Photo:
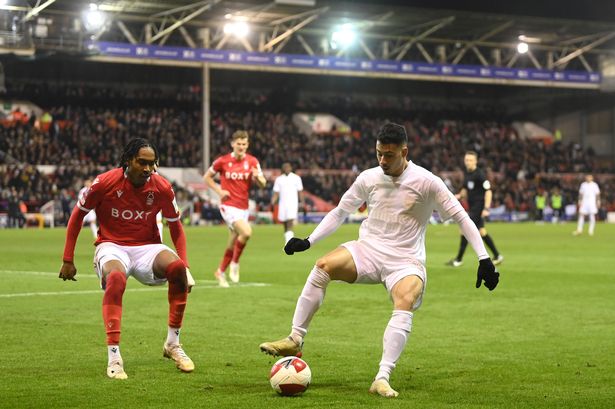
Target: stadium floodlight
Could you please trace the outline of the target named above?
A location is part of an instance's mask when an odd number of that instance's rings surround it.
[[[336,30],[332,33],[331,38],[331,46],[333,49],[342,48],[346,48],[352,44],[353,44],[356,39],[357,35],[352,24],[347,23],[342,25]]]
[[[519,42],[517,45],[517,49],[518,53],[523,54],[527,53],[529,49],[529,47],[527,43],[523,42]]]
[[[98,5],[94,3],[90,3],[88,10],[84,14],[84,18],[85,28],[89,31],[95,32],[101,29],[105,25],[106,19],[105,14],[98,9]]]
[[[224,25],[224,33],[227,34],[233,35],[237,37],[242,38],[246,37],[249,33],[250,29],[247,23],[242,21],[237,21],[235,22],[229,22]]]

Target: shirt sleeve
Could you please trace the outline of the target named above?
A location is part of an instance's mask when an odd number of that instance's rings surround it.
[[[334,232],[343,223],[347,216],[355,211],[368,199],[368,195],[364,185],[363,179],[360,174],[351,187],[343,195],[338,206],[329,212],[310,235],[309,240],[312,245]]]
[[[258,171],[258,175],[261,176],[263,175],[263,173],[259,162],[258,159],[257,159],[253,157],[253,160],[252,167],[257,169]]]
[[[443,220],[449,219],[460,212],[465,212],[461,204],[449,190],[440,178],[436,177],[431,184],[431,195],[434,201],[435,208]]]
[[[104,183],[99,176],[95,179],[90,187],[86,190],[83,193],[80,197],[77,202],[77,207],[84,212],[88,212],[96,208],[99,203],[101,202],[104,197],[106,189]]]
[[[303,191],[303,186],[301,177],[297,175],[296,178],[297,190],[299,191]]]
[[[279,193],[280,191],[280,181],[279,183],[280,178],[279,177],[275,179],[273,188],[273,192]]]
[[[172,188],[169,183],[167,188],[164,192],[164,198],[163,202],[161,206],[162,210],[162,214],[165,219],[170,222],[174,222],[179,220],[181,215],[176,200],[174,192]]]
[[[220,173],[222,170],[223,166],[222,162],[221,157],[220,157],[216,159],[210,167],[210,171],[211,170],[215,173]]]

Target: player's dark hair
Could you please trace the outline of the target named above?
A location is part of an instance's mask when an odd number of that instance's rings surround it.
[[[377,135],[376,140],[382,144],[389,144],[404,145],[408,143],[408,140],[405,128],[401,125],[394,123],[387,123],[381,127]]]
[[[478,158],[478,154],[477,152],[472,150],[469,150],[465,152],[465,155],[471,155],[476,157],[477,158]]]
[[[128,162],[137,156],[140,149],[149,147],[154,151],[155,155],[155,161],[158,165],[159,156],[157,148],[151,143],[147,140],[143,138],[134,138],[125,146],[118,166],[126,170]]]

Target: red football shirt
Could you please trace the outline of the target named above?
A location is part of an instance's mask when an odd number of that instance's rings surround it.
[[[161,243],[156,221],[156,216],[159,210],[168,221],[177,221],[180,216],[171,184],[160,175],[153,173],[144,185],[136,188],[125,175],[122,168],[116,168],[98,176],[76,205],[85,212],[95,209],[99,225],[98,236],[95,245],[105,242],[111,242],[121,245],[132,246]]]
[[[249,190],[252,183],[252,169],[256,168],[261,171],[259,161],[253,156],[246,153],[242,159],[237,158],[231,153],[219,157],[215,160],[211,167],[215,172],[220,174],[220,184],[222,189],[230,192],[230,197],[221,204],[232,206],[241,209],[248,209],[248,204]]]

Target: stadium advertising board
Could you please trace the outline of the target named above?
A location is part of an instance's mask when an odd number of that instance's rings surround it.
[[[249,67],[274,67],[320,71],[363,73],[386,73],[419,77],[426,76],[452,79],[499,80],[510,82],[593,85],[600,85],[602,78],[599,72],[559,71],[542,69],[494,67],[442,64],[404,61],[357,59],[340,57],[266,53],[192,48],[103,42],[88,43],[88,48],[102,56],[148,60],[171,60],[185,62],[202,62]]]

